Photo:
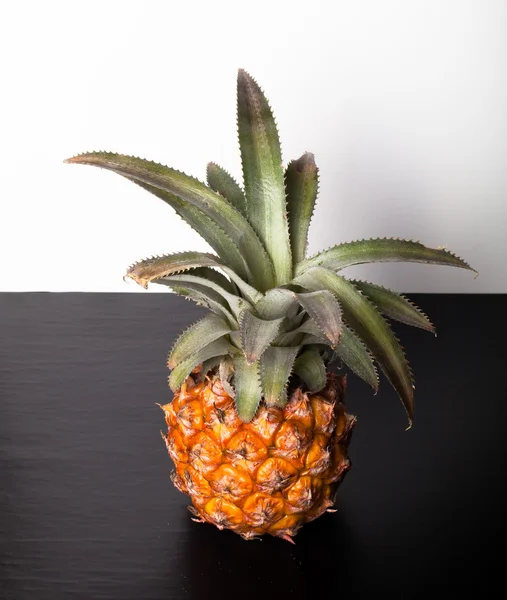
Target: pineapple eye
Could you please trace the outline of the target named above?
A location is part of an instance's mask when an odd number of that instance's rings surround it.
[[[283,491],[288,485],[294,481],[297,476],[298,472],[296,468],[292,466],[290,462],[282,458],[267,458],[259,468],[257,474],[257,485],[260,490],[271,493],[276,492]]]

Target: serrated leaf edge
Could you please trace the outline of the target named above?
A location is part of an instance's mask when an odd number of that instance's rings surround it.
[[[480,274],[458,255],[444,248],[433,248],[429,246],[425,246],[420,240],[416,240],[390,236],[392,237],[363,238],[337,244],[330,246],[326,249],[322,250],[298,264],[296,270],[296,275],[301,275],[308,269],[317,266],[322,266],[322,264],[305,264],[318,258],[332,250],[349,245],[365,242],[398,241],[419,244],[425,248],[434,250],[436,249],[441,251],[463,263],[463,268],[467,269],[475,273],[476,277]],[[347,268],[347,265],[338,269],[339,270]]]
[[[385,286],[384,286],[364,280],[354,279],[349,279],[348,281],[356,286],[356,283],[363,284],[372,285],[380,288],[395,295],[397,295],[401,298],[413,308],[416,312],[420,314],[430,327],[431,328],[425,328],[419,325],[404,323],[433,333],[434,333],[436,337],[436,330],[435,326],[426,314],[422,310],[419,306],[416,305],[413,301],[403,294]],[[367,296],[370,301],[375,304],[375,302],[369,297],[367,293],[361,292]],[[379,307],[378,308],[382,313],[383,311]],[[395,320],[401,321],[392,317]]]

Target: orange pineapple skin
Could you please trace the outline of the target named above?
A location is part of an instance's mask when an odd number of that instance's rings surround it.
[[[169,430],[163,437],[175,467],[171,477],[176,488],[190,497],[193,505],[188,507],[199,522],[208,522],[222,529],[230,529],[249,540],[267,533],[290,541],[302,525],[319,517],[333,506],[336,489],[351,466],[347,451],[356,418],[346,413],[343,401],[347,377],[329,374],[327,386],[317,394],[304,393],[300,387],[292,391],[287,405],[283,408],[261,404],[254,419],[249,423],[243,423],[237,415],[233,400],[225,391],[218,377],[211,374],[200,381],[198,375],[190,376],[175,394],[172,402],[162,407]]]

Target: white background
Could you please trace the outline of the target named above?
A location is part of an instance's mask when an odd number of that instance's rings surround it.
[[[417,239],[431,246],[445,245],[481,271],[478,280],[463,270],[419,265],[374,265],[348,272],[408,292],[507,292],[507,273],[504,265],[507,247],[507,2],[501,0],[243,1],[31,1],[0,3],[0,255],[2,263],[1,290],[143,291],[134,284],[121,281],[127,265],[149,255],[189,249],[203,250],[208,248],[165,204],[114,174],[87,167],[64,165],[61,160],[80,151],[106,149],[151,158],[204,178],[206,161],[215,160],[239,177],[241,173],[235,121],[236,68],[246,68],[263,86],[276,113],[286,162],[308,150],[315,153],[321,176],[320,199],[310,236],[311,253],[338,242],[373,236],[396,236]]]

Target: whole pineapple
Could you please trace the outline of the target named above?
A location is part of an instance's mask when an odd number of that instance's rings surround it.
[[[216,253],[186,252],[146,259],[130,267],[126,275],[145,287],[151,282],[169,286],[175,291],[212,311],[182,334],[168,356],[169,382],[175,399],[163,407],[169,432],[163,436],[175,467],[172,480],[178,489],[190,496],[195,519],[233,530],[247,539],[268,533],[290,541],[300,527],[333,507],[336,489],[350,465],[346,452],[355,418],[346,413],[343,402],[346,378],[331,371],[337,360],[378,389],[377,363],[401,398],[411,426],[414,406],[412,376],[403,351],[383,316],[434,332],[434,327],[425,315],[406,298],[376,284],[345,279],[340,271],[354,264],[385,261],[423,262],[472,269],[464,261],[445,250],[428,248],[417,242],[398,239],[373,239],[343,243],[306,259],[308,231],[318,192],[318,170],[311,152],[283,167],[277,128],[269,105],[258,84],[242,69],[237,82],[238,129],[245,189],[217,164],[208,163],[206,184],[175,170],[147,160],[106,152],[83,153],[65,162],[99,166],[128,178],[167,203],[209,243]]]

